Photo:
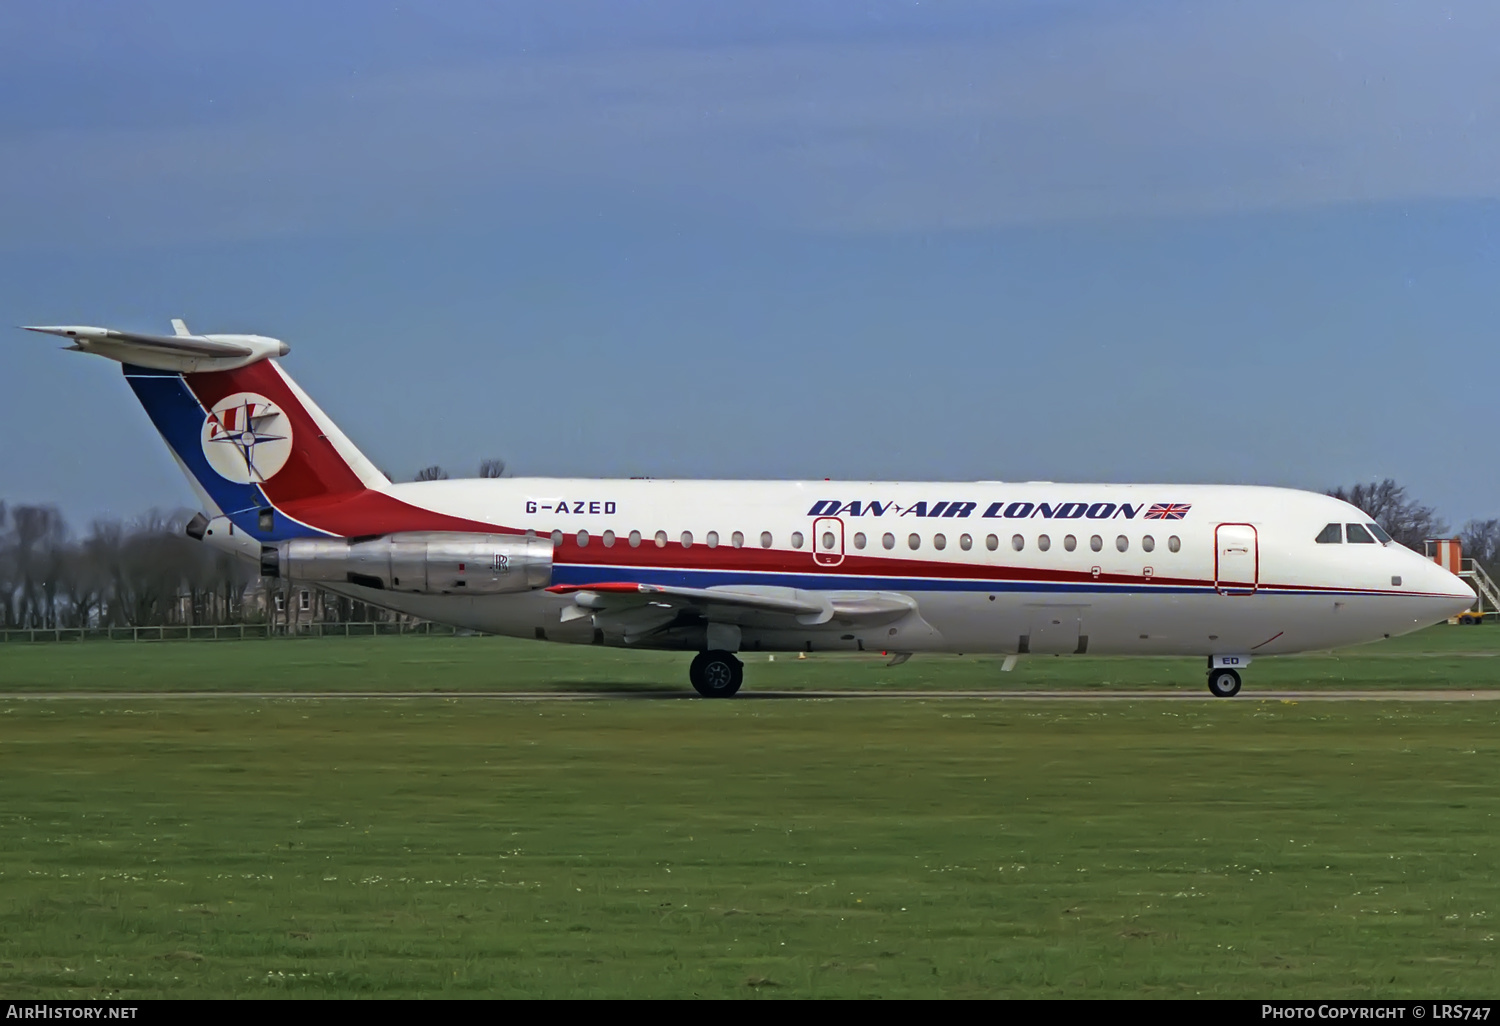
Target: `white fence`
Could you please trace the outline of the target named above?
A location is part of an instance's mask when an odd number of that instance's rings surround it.
[[[416,635],[449,635],[473,633],[456,631],[453,627],[424,621],[398,622],[359,622],[351,623],[305,622],[289,624],[231,624],[227,625],[115,627],[102,628],[0,629],[0,642],[64,642],[106,640],[137,641],[200,640],[241,640],[292,637],[342,637]]]

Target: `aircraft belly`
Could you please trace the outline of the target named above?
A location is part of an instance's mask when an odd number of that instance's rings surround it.
[[[1306,595],[1268,592],[1231,597],[1212,592],[1193,594],[1094,594],[1087,604],[1055,603],[1055,596],[1017,592],[997,593],[993,601],[985,594],[917,594],[921,614],[942,634],[949,650],[970,653],[1004,653],[1120,655],[1204,655],[1227,652],[1271,654],[1320,650],[1368,641],[1383,632],[1397,633],[1431,622],[1422,618],[1426,607],[1414,602],[1409,610],[1388,596]]]
[[[1187,594],[1092,594],[1087,603],[1058,603],[1053,595],[1030,593],[911,592],[917,608],[894,622],[801,626],[771,617],[747,616],[741,619],[743,651],[865,651],[1187,656],[1232,652],[1262,655],[1319,650],[1364,642],[1381,633],[1401,633],[1429,623],[1421,604],[1387,596],[1303,595],[1262,591],[1253,595]],[[328,590],[411,616],[494,634],[569,643],[599,643],[628,647],[693,650],[704,644],[702,620],[644,612],[621,617],[561,619],[571,603],[566,597],[539,592],[479,597],[407,594],[341,585]]]

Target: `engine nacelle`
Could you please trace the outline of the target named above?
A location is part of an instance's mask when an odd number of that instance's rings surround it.
[[[440,532],[405,532],[371,539],[297,538],[261,548],[261,575],[307,582],[349,583],[370,588],[412,593],[484,595],[521,592],[546,587],[551,581],[553,547],[549,538]]]

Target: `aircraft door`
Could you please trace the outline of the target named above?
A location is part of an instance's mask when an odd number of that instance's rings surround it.
[[[815,563],[820,566],[836,566],[842,564],[844,557],[844,526],[842,520],[836,517],[819,517],[813,522],[812,544]]]
[[[1215,586],[1219,593],[1227,595],[1252,595],[1258,587],[1258,533],[1251,524],[1221,524],[1216,527]]]

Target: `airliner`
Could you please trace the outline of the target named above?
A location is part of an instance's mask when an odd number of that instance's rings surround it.
[[[995,653],[1009,670],[1019,657],[1043,655],[1195,656],[1206,660],[1210,693],[1231,698],[1253,658],[1346,646],[1410,632],[1470,608],[1476,595],[1460,578],[1394,541],[1357,507],[1325,495],[1274,487],[1026,482],[763,481],[518,478],[393,483],[365,457],[277,363],[290,347],[265,335],[193,334],[177,319],[170,335],[66,325],[29,328],[69,339],[71,349],[116,360],[204,508],[187,527],[191,537],[257,563],[264,577],[290,579],[407,615],[490,633],[555,642],[692,652],[689,681],[703,697],[730,697],[741,689],[744,653],[873,652],[898,663],[923,652]]]

